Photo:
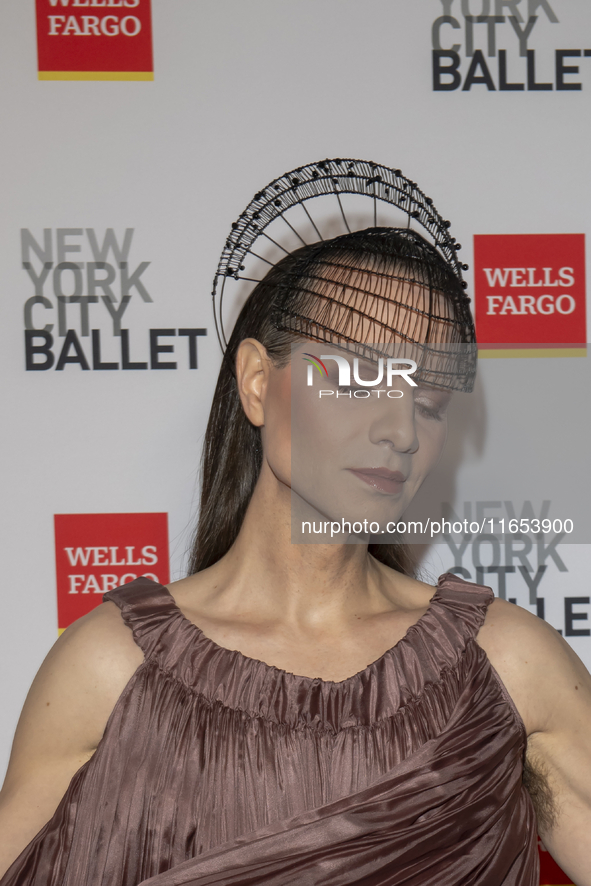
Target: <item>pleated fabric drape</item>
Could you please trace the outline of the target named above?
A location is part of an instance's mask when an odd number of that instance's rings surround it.
[[[118,605],[145,657],[118,700],[95,754],[74,776],[56,812],[2,878],[0,886],[280,886],[290,883],[307,886],[535,886],[538,876],[535,814],[521,780],[526,738],[524,726],[502,683],[475,639],[492,597],[492,591],[449,574],[441,577],[428,610],[396,645],[358,674],[338,683],[294,675],[217,645],[184,617],[166,588],[143,577],[104,596]]]

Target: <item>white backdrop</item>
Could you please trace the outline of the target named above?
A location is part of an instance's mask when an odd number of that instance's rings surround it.
[[[210,303],[211,283],[229,227],[259,188],[288,169],[326,157],[360,157],[399,167],[432,197],[464,247],[463,258],[472,265],[472,234],[585,233],[590,230],[588,151],[590,136],[591,57],[568,58],[581,69],[564,80],[582,83],[582,90],[490,90],[485,82],[444,92],[432,89],[432,24],[440,15],[452,16],[441,25],[441,46],[461,43],[461,77],[468,71],[466,15],[513,15],[515,4],[459,0],[201,0],[153,0],[154,82],[38,81],[33,0],[0,0],[1,219],[0,223],[2,407],[2,604],[0,766],[5,766],[16,721],[29,683],[58,632],[53,515],[156,512],[169,514],[171,578],[182,577],[196,508],[199,450],[220,360]],[[175,371],[86,371],[74,363],[44,371],[25,371],[23,307],[34,294],[33,280],[22,266],[21,228],[42,244],[44,229],[50,229],[54,261],[96,262],[86,229],[94,230],[99,245],[111,227],[120,246],[127,228],[135,229],[127,257],[130,274],[147,261],[124,314],[134,361],[149,361],[148,329],[208,328],[198,340],[198,370],[189,369],[187,339],[160,339],[175,346]],[[535,46],[536,82],[555,82],[555,50],[591,46],[591,7],[586,0],[518,1],[518,10],[539,16],[528,46]],[[551,562],[544,583],[547,620],[564,628],[564,596],[588,597],[589,547],[560,545],[566,573]],[[498,25],[493,57],[486,24],[472,23],[473,36],[498,86],[498,48],[505,47],[509,79],[526,81],[526,57],[520,56],[515,28],[508,20]],[[107,306],[100,301],[88,305],[91,329],[101,330],[102,361],[120,361],[119,344]],[[44,295],[54,307],[33,306],[34,325],[54,324],[56,358],[60,349],[55,282],[49,274]],[[82,335],[79,304],[65,304],[67,328],[74,329],[92,367],[90,337]],[[442,544],[429,554],[428,567],[434,575],[455,564],[450,548]],[[567,638],[590,666],[591,637]],[[507,593],[528,606],[527,595],[511,574]],[[64,245],[79,245],[79,251],[58,254],[58,228],[83,232],[60,234]],[[472,496],[460,478],[456,497],[460,503]],[[75,272],[65,272],[62,292],[70,295]],[[463,564],[476,579],[468,548]],[[28,257],[39,272],[40,260],[33,250]],[[574,610],[586,615],[590,609],[582,602]]]

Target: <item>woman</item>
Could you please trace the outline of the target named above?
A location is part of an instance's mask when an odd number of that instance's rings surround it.
[[[451,388],[469,386],[473,367],[460,348],[474,339],[466,298],[450,264],[417,233],[375,228],[302,249],[278,264],[252,294],[237,321],[221,370],[205,441],[201,511],[190,577],[165,588],[143,578],[105,595],[105,603],[67,629],[48,656],[31,689],[18,729],[0,810],[2,886],[72,884],[119,886],[222,883],[391,884],[536,884],[537,874],[536,820],[532,801],[521,780],[527,746],[529,780],[545,842],[580,886],[591,883],[587,858],[591,797],[585,727],[591,726],[591,679],[555,631],[517,607],[495,600],[488,589],[445,575],[435,588],[415,579],[407,550],[360,535],[314,544],[292,544],[292,513],[330,521],[363,514],[373,523],[398,518],[438,458],[445,439],[445,411]],[[367,398],[367,408],[344,396],[336,376],[322,378],[323,389],[334,394],[329,413],[320,411],[329,397],[311,399],[304,354],[356,354],[364,380],[399,344],[411,341],[417,381],[396,398]]]

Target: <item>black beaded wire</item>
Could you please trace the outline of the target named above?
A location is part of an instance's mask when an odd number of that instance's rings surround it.
[[[373,223],[377,227],[377,200],[393,206],[408,214],[409,227],[412,219],[426,230],[464,288],[468,288],[461,273],[469,267],[460,262],[457,254],[462,246],[449,234],[450,222],[442,217],[433,205],[433,201],[418,188],[417,184],[404,176],[400,169],[394,169],[369,161],[336,158],[306,165],[286,173],[255,194],[254,198],[233,224],[222,252],[213,284],[212,293],[216,330],[223,350],[227,344],[223,328],[222,310],[225,282],[228,277],[246,280],[252,279],[241,275],[247,253],[266,262],[252,250],[253,245],[271,223],[281,216],[304,245],[308,245],[287,220],[284,213],[295,205],[302,205],[319,239],[324,239],[305,206],[306,201],[322,196],[334,195],[338,202],[340,214],[349,233],[350,229],[340,198],[341,194],[361,194],[373,200]],[[287,255],[289,251],[270,236],[272,242]]]
[[[345,194],[364,195],[373,201],[373,229],[378,230],[378,201],[393,206],[407,214],[407,233],[412,234],[411,224],[417,223],[430,237],[437,262],[443,261],[455,283],[445,289],[457,312],[453,341],[457,346],[462,342],[469,347],[462,351],[462,346],[447,354],[449,366],[443,373],[437,372],[435,383],[461,390],[471,390],[475,373],[475,333],[462,271],[469,268],[457,258],[461,246],[449,232],[450,222],[440,215],[429,198],[418,188],[417,184],[404,176],[401,171],[368,161],[336,158],[306,165],[286,173],[259,191],[233,224],[223,249],[213,283],[212,297],[216,330],[223,352],[227,346],[223,325],[223,302],[227,279],[262,282],[243,274],[248,255],[274,268],[275,264],[254,251],[254,245],[261,236],[279,249],[284,257],[294,254],[267,232],[267,228],[280,217],[303,246],[329,244],[334,238],[325,239],[305,203],[319,197],[334,196],[347,232],[352,233],[340,196]],[[310,317],[301,317],[291,312],[287,301],[283,307],[284,319],[277,322],[277,328],[287,329],[321,341],[331,341],[333,329],[311,332]],[[309,244],[286,216],[287,211],[298,205],[302,207],[318,239]],[[459,361],[463,367],[458,378],[452,383],[452,376]],[[436,357],[441,365],[442,354],[430,349],[431,358]],[[407,336],[406,341],[415,346],[421,343]],[[427,255],[421,255],[420,261],[432,262]],[[353,340],[339,334],[340,340]]]

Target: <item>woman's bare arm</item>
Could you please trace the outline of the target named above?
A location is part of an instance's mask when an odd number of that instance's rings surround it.
[[[74,773],[93,755],[117,700],[132,675],[143,660],[143,654],[133,640],[131,632],[123,622],[116,604],[108,602],[101,605],[69,627],[50,650],[31,686],[18,723],[5,782],[0,793],[0,877],[55,811]]]
[[[591,886],[591,707],[591,676],[571,648],[552,627],[519,607],[497,600],[491,606],[478,640],[505,684],[524,721],[528,734],[527,758],[537,786],[536,794],[539,831],[546,847],[564,870],[580,886]]]

